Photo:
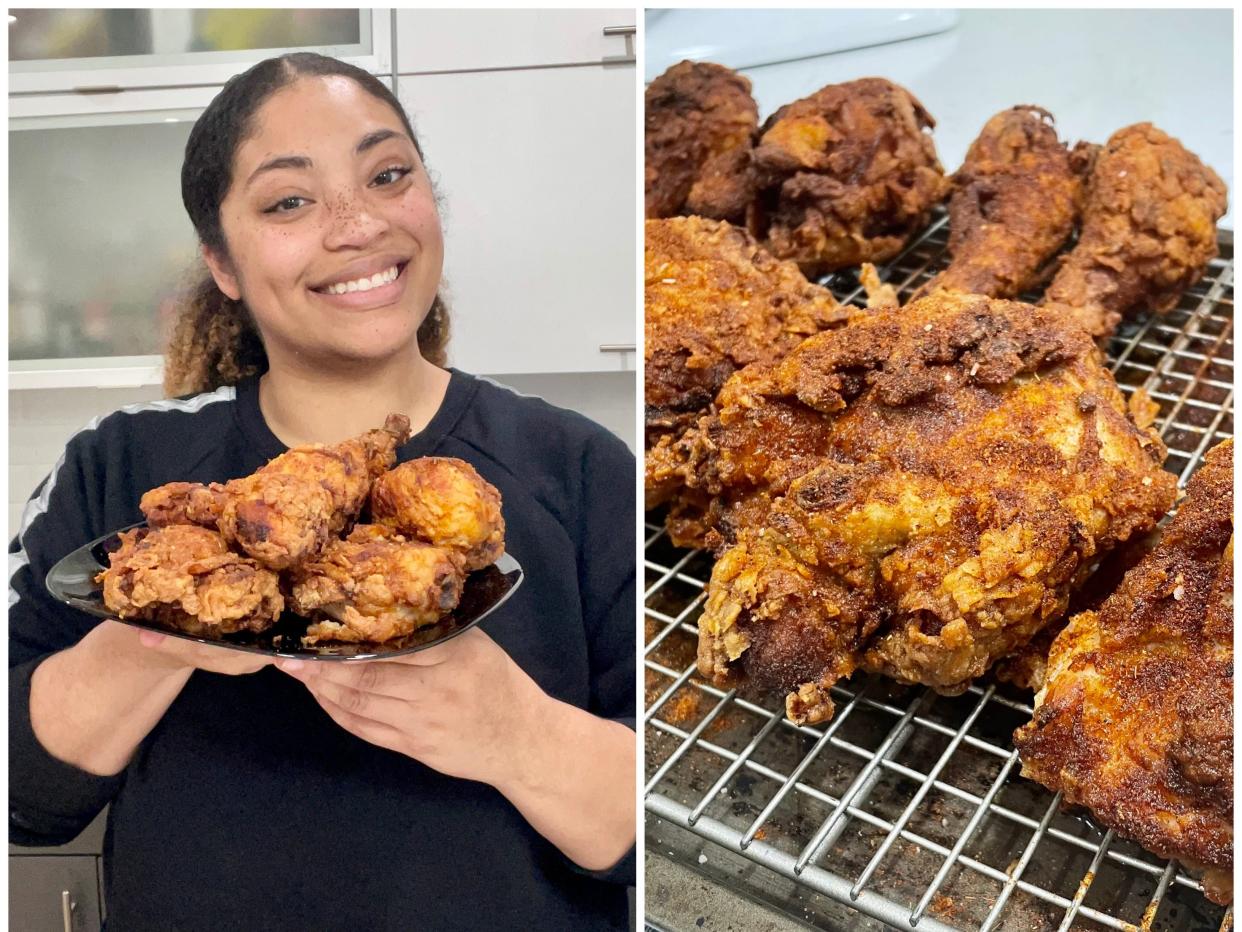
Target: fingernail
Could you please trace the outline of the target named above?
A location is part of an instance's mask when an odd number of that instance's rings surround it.
[[[165,638],[165,635],[155,632],[144,630],[139,631],[139,641],[143,646],[152,647],[158,646]]]
[[[295,672],[300,670],[306,665],[303,661],[292,659],[281,659],[277,661],[278,668],[286,672]]]

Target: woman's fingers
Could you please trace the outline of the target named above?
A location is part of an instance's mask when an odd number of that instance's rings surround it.
[[[321,684],[332,684],[341,688],[408,701],[418,697],[423,677],[420,672],[405,665],[372,661],[348,663],[314,662],[280,659],[276,664],[278,668],[314,689]]]
[[[407,700],[366,691],[325,678],[314,678],[305,684],[317,700],[326,699],[338,708],[357,716],[385,724],[400,724],[409,714],[409,704]]]
[[[408,753],[404,748],[406,741],[404,733],[391,725],[370,719],[340,706],[327,697],[311,690],[313,696],[326,713],[343,729],[368,742],[402,754]]]

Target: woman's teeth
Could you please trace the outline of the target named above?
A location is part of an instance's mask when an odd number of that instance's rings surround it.
[[[399,271],[398,265],[394,265],[385,271],[378,273],[371,277],[345,282],[341,282],[330,285],[323,289],[326,294],[341,294],[358,291],[368,291],[393,281],[398,277]]]

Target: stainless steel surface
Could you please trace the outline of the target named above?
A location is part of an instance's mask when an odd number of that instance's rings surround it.
[[[645,550],[647,845],[699,872],[705,842],[730,866],[709,872],[713,879],[819,926],[832,927],[831,911],[814,909],[807,897],[818,893],[899,929],[1037,931],[1058,929],[1201,930],[1232,929],[1232,912],[1210,903],[1188,872],[1091,823],[1081,810],[1062,812],[1060,797],[1019,776],[1020,766],[1010,735],[1031,716],[1031,694],[982,681],[957,698],[860,674],[833,690],[837,715],[823,726],[796,726],[784,717],[783,695],[719,689],[699,680],[695,667],[696,626],[712,564],[710,554],[673,548],[654,515],[649,517]],[[1143,387],[1161,408],[1156,425],[1170,451],[1165,466],[1184,485],[1208,449],[1233,434],[1233,243],[1228,231],[1221,234],[1221,255],[1172,312],[1126,322],[1107,348],[1109,366],[1126,396]],[[944,214],[880,275],[905,297],[946,263]],[[826,280],[840,299],[861,303],[861,290],[850,273]]]
[[[608,26],[603,28],[603,34],[607,37],[613,37],[617,36],[624,37],[625,50],[624,54],[603,56],[601,62],[606,65],[612,65],[636,63],[636,55],[634,45],[634,38],[636,34],[636,26],[631,25],[627,26]]]
[[[628,353],[636,352],[636,344],[601,344],[599,347],[600,352],[611,352]]]

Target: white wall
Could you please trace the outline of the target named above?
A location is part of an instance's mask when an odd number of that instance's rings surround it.
[[[160,389],[154,387],[119,389],[57,389],[10,391],[9,396],[9,538],[16,533],[24,506],[34,488],[52,468],[69,438],[97,415],[106,414],[128,404],[160,398]],[[632,451],[636,449],[636,376],[632,371],[565,375],[495,375],[490,377],[525,394],[538,395],[558,406],[576,410],[606,427],[624,440]]]

